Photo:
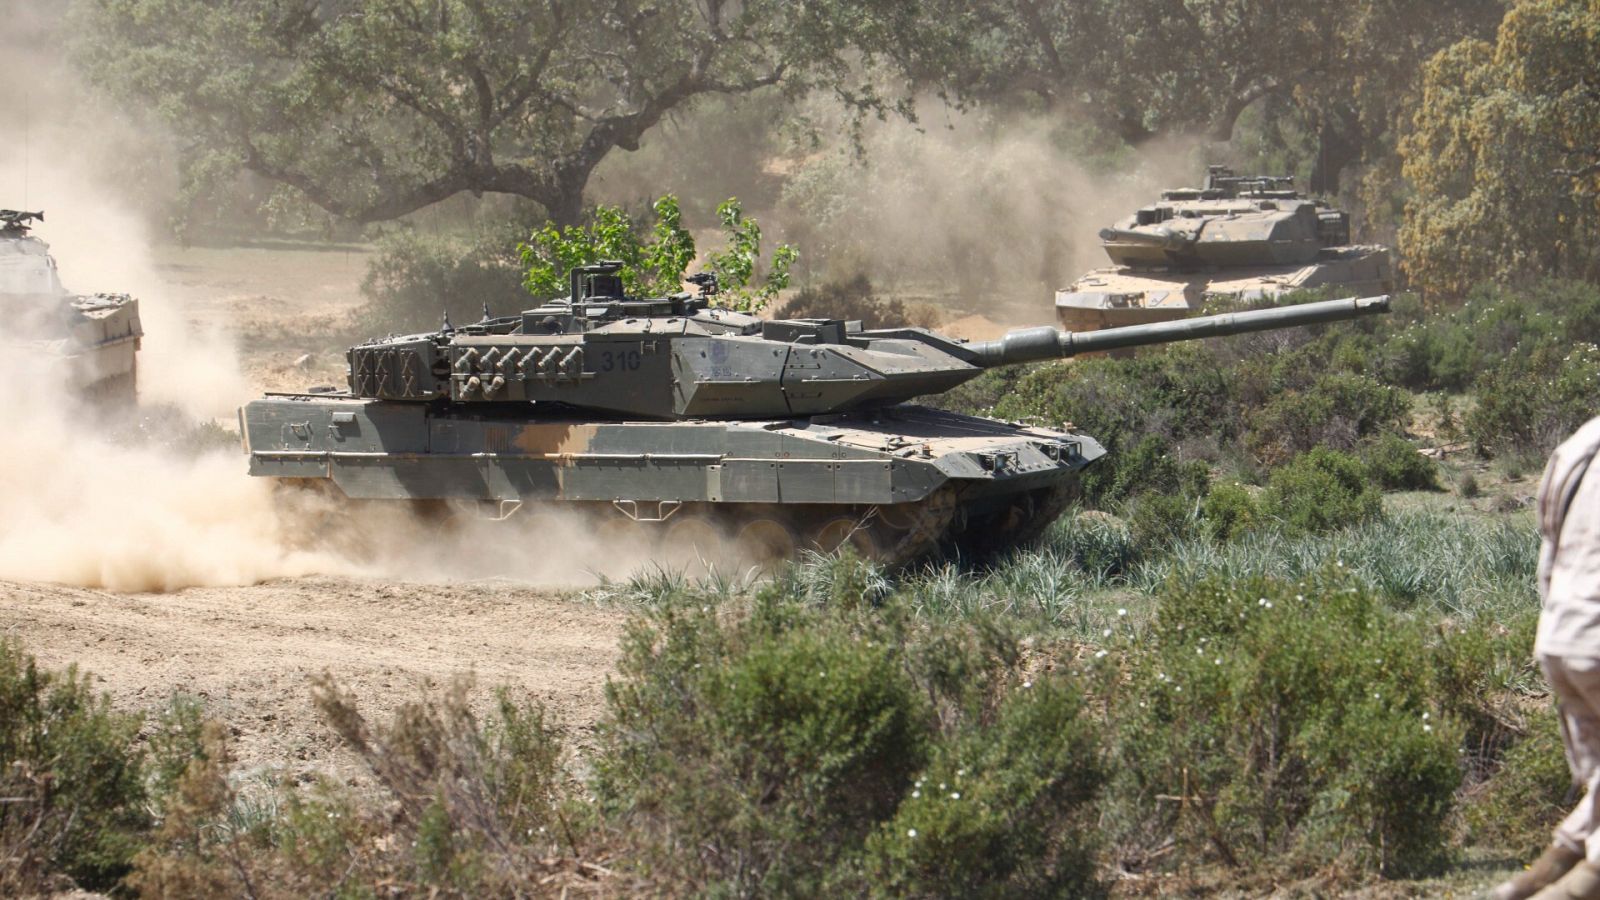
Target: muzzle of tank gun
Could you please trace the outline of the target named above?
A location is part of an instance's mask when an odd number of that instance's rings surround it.
[[[1119,349],[1346,320],[1390,311],[1390,297],[1382,296],[1343,299],[1086,332],[1065,332],[1045,326],[1011,331],[998,340],[969,343],[965,348],[972,356],[973,364],[984,368]]]

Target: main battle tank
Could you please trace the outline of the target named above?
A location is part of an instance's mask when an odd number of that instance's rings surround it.
[[[1178,319],[1196,312],[1211,297],[1251,300],[1294,290],[1329,286],[1354,294],[1384,294],[1393,290],[1392,264],[1386,247],[1350,244],[1349,214],[1291,189],[1292,177],[1238,176],[1222,166],[1209,168],[1205,189],[1164,190],[1160,202],[1140,209],[1134,216],[1100,232],[1100,239],[1114,267],[1093,270],[1056,295],[1058,319],[1064,327],[1079,331]]]
[[[136,356],[143,334],[136,300],[125,294],[72,295],[62,285],[46,243],[30,234],[32,221],[44,221],[44,213],[0,210],[0,340],[17,346],[31,359],[38,359],[52,366],[49,377],[62,383],[70,393],[116,401],[132,401],[136,391]]]
[[[665,542],[666,549],[759,562],[852,542],[864,555],[899,562],[943,545],[983,552],[1030,539],[1056,518],[1074,495],[1080,472],[1106,452],[1088,435],[938,411],[905,402],[956,387],[991,367],[1143,345],[1340,320],[1388,310],[1388,297],[1346,299],[1078,335],[1045,327],[1017,330],[993,341],[963,342],[917,328],[863,330],[859,323],[815,319],[767,321],[712,305],[716,281],[702,276],[700,294],[646,300],[624,297],[616,263],[575,269],[569,296],[521,313],[427,334],[376,339],[349,349],[348,390],[271,395],[245,405],[240,416],[251,474],[330,489],[351,499],[423,502],[504,517],[529,504],[584,509],[598,517],[599,531],[615,541]]]

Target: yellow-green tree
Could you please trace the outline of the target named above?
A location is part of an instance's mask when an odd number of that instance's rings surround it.
[[[1437,299],[1459,296],[1477,281],[1553,275],[1586,279],[1600,278],[1600,0],[1519,0],[1508,12],[1493,44],[1476,40],[1462,41],[1436,54],[1425,67],[1423,95],[1410,132],[1402,141],[1403,174],[1415,188],[1400,232],[1406,270],[1417,287]]]

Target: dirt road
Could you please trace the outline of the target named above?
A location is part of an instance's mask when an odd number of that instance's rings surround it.
[[[303,780],[321,771],[345,779],[358,774],[356,763],[319,722],[309,700],[309,677],[329,670],[360,699],[363,710],[382,721],[399,704],[463,671],[475,673],[478,699],[486,703],[500,684],[545,705],[573,743],[585,744],[602,708],[603,685],[614,661],[622,614],[540,589],[494,582],[453,585],[403,584],[321,577],[278,581],[249,587],[191,589],[168,594],[123,594],[47,585],[0,582],[0,634],[19,640],[49,668],[75,663],[92,674],[120,708],[157,709],[176,691],[196,696],[231,729],[242,773],[266,770]]]

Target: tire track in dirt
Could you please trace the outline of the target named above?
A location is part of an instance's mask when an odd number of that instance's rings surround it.
[[[603,709],[604,683],[613,668],[625,613],[545,589],[497,582],[440,585],[319,577],[275,581],[249,587],[199,588],[164,594],[124,594],[49,585],[0,581],[0,634],[18,641],[48,669],[77,663],[124,710],[158,709],[174,692],[198,696],[212,715],[230,727],[241,773],[269,771],[304,780],[321,772],[341,779],[360,778],[359,765],[322,725],[310,703],[309,678],[327,670],[358,698],[363,713],[383,722],[396,707],[462,672],[475,674],[474,704],[485,709],[498,686],[509,686],[515,695],[543,703],[573,745],[587,746]]]

